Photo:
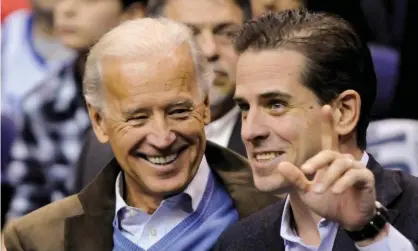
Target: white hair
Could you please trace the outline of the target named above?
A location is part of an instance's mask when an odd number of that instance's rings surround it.
[[[144,18],[124,22],[104,35],[91,49],[87,58],[83,82],[83,92],[87,102],[91,105],[99,109],[103,107],[102,85],[101,62],[106,57],[114,57],[126,59],[135,59],[154,54],[168,55],[179,46],[185,43],[189,46],[195,67],[201,98],[206,97],[214,78],[213,69],[199,49],[189,28],[181,24],[165,18]]]

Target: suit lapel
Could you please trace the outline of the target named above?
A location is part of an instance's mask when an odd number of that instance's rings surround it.
[[[241,134],[241,116],[237,116],[235,125],[234,126],[230,139],[229,138],[228,148],[242,155],[242,156],[247,157],[247,155],[245,147],[242,141]]]
[[[271,224],[273,224],[272,228],[273,230],[271,234],[271,237],[274,237],[275,242],[274,240],[275,246],[274,244],[274,249],[278,251],[285,251],[285,243],[283,238],[282,238],[280,233],[281,229],[282,216],[283,214],[285,201],[284,200],[281,204],[280,202],[280,209],[279,211],[280,213],[276,221]]]
[[[284,240],[281,236],[281,229],[282,217],[284,210],[285,201],[283,199],[283,201],[273,206],[271,206],[275,208],[273,212],[271,213],[276,214],[277,214],[272,221],[270,226],[264,226],[268,229],[266,239],[268,239],[271,243],[267,246],[271,247],[271,250],[281,251],[285,251],[285,244]]]
[[[70,218],[67,219],[65,224],[65,250],[68,251],[78,250],[101,251],[111,251],[113,247],[113,228],[112,223],[114,216],[114,210],[100,212],[95,215],[86,215],[86,214]]]
[[[392,225],[400,213],[398,210],[389,208],[387,207],[403,192],[398,182],[395,177],[389,172],[384,172],[384,170],[373,157],[373,156],[369,154],[369,161],[367,166],[373,173],[375,177],[376,195],[377,200],[381,203],[388,208],[389,214],[389,221]],[[352,251],[357,250],[353,241],[349,237],[343,229],[339,229],[337,233],[336,238],[334,244],[333,251]]]
[[[334,242],[333,251],[356,251],[357,249],[353,240],[351,240],[349,236],[346,233],[344,229],[340,228],[339,228]]]
[[[115,185],[116,178],[121,169],[114,158],[93,181],[84,189],[80,192],[78,196],[84,210],[84,214],[72,217],[66,219],[64,232],[65,238],[65,251],[76,250],[103,251],[111,251],[113,247],[113,228],[112,224],[115,213]]]

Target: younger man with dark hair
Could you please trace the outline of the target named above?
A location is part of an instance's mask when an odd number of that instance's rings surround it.
[[[234,97],[242,112],[242,137],[247,150],[256,186],[260,190],[279,194],[288,193],[286,201],[278,203],[252,216],[233,226],[222,235],[217,250],[273,250],[292,251],[297,250],[346,251],[363,250],[374,251],[416,250],[418,246],[418,208],[415,202],[418,198],[418,179],[407,174],[383,169],[372,156],[364,151],[369,116],[376,92],[376,83],[370,58],[366,56],[366,46],[348,24],[341,19],[325,14],[315,14],[300,9],[276,14],[269,14],[247,23],[236,39],[236,48],[240,54],[237,67],[237,85]]]

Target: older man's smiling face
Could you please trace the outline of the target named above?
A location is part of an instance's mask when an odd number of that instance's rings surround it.
[[[91,112],[92,119],[96,130],[101,141],[110,143],[117,160],[124,172],[127,185],[136,187],[136,191],[150,195],[167,196],[183,190],[193,178],[198,168],[204,153],[206,141],[203,127],[210,121],[210,116],[207,101],[202,99],[200,94],[194,65],[188,45],[184,43],[178,47],[169,55],[159,54],[135,59],[108,59],[102,62],[102,68],[104,83],[104,98],[106,105],[102,114]]]

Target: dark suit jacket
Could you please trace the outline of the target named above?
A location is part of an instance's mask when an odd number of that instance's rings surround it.
[[[65,250],[98,251],[112,251],[113,243],[112,238],[113,232],[112,223],[115,213],[115,184],[116,178],[121,169],[114,158],[88,186],[78,194],[50,204],[8,224],[5,231],[5,243],[8,251],[28,250],[53,251]],[[250,167],[244,158],[229,150],[208,142],[205,153],[208,164],[216,177],[225,187],[229,193],[241,218],[248,216],[278,201],[277,197],[270,194],[259,192],[254,186]]]
[[[100,143],[97,139],[92,129],[87,134],[86,140],[81,153],[78,161],[75,168],[75,176],[73,190],[74,193],[78,193],[83,188],[94,179],[94,178],[110,160],[114,157],[111,149],[110,145]],[[242,117],[238,116],[235,124],[228,144],[228,148],[236,152],[245,157],[246,157],[246,150],[243,144],[241,137],[241,118]]]
[[[418,249],[418,179],[402,172],[385,170],[380,166],[372,156],[370,156],[368,167],[375,174],[376,186],[377,200],[389,209],[390,219],[390,223],[414,244],[417,251]],[[232,250],[236,251],[253,250],[268,250],[285,251],[284,240],[280,237],[281,220],[284,207],[284,200],[263,210],[229,227],[221,236],[215,250]],[[333,251],[353,251],[357,250],[354,243],[342,229],[339,229],[334,243]]]

